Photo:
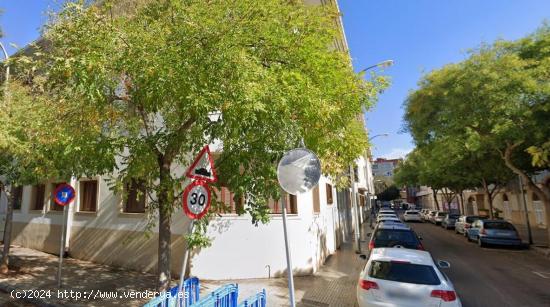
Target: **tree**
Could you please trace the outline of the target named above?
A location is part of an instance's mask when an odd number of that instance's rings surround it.
[[[377,195],[377,199],[383,201],[389,201],[397,199],[401,198],[400,197],[400,190],[394,185],[388,186],[385,190],[378,194]]]
[[[384,78],[376,78],[372,84],[352,72],[347,53],[327,47],[340,35],[333,22],[339,16],[331,6],[309,6],[293,1],[174,1],[140,1],[133,6],[113,6],[109,0],[98,6],[85,7],[82,3],[68,2],[44,32],[44,38],[48,43],[47,52],[38,51],[30,63],[37,73],[31,77],[33,85],[57,103],[51,110],[55,116],[67,119],[59,126],[71,140],[62,144],[73,157],[71,174],[111,174],[115,191],[136,178],[144,183],[150,202],[151,226],[159,219],[158,290],[169,287],[171,249],[170,224],[184,177],[172,169],[190,164],[190,160],[205,144],[218,143],[223,146],[216,163],[221,182],[235,193],[237,199],[247,195],[245,210],[256,224],[269,221],[267,200],[280,197],[276,177],[276,163],[285,151],[303,139],[306,145],[321,157],[324,172],[335,177],[366,150],[367,140],[362,123],[356,118],[362,107],[369,107],[385,84]],[[214,112],[222,114],[220,122],[210,122],[208,115]],[[204,230],[208,219],[199,222],[198,231]],[[203,240],[195,240],[192,244],[208,244]]]
[[[536,194],[546,204],[547,220],[550,220],[550,191],[547,185],[538,186],[533,182],[532,175],[548,166],[536,162],[544,161],[546,145],[550,138],[550,127],[547,122],[550,117],[550,25],[544,24],[541,28],[531,35],[516,41],[498,41],[491,45],[484,44],[480,48],[470,51],[469,58],[460,63],[447,65],[426,75],[419,84],[419,89],[411,94],[407,99],[405,121],[417,144],[429,144],[443,138],[455,138],[463,141],[465,147],[482,166],[490,164],[501,169],[503,163],[508,169],[508,174],[503,171],[503,176],[497,175],[493,181],[500,181],[500,178],[509,178],[509,171],[521,176],[529,189]],[[495,175],[501,171],[493,171],[491,175]],[[500,157],[499,162],[493,157]],[[486,172],[480,178],[485,178]],[[491,185],[486,182],[483,186]]]

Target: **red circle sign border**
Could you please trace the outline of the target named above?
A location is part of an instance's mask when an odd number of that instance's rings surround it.
[[[70,204],[74,199],[76,195],[76,192],[72,186],[66,183],[63,183],[56,187],[53,194],[54,196],[54,202],[60,206],[65,206]],[[56,196],[59,191],[66,186],[70,187],[73,191],[73,196],[65,203],[60,202],[57,198]]]
[[[201,218],[207,213],[211,203],[211,191],[209,186],[206,182],[201,180],[197,180],[188,185],[185,189],[183,194],[182,201],[182,206],[187,216],[192,219],[196,219],[197,220]],[[205,188],[207,192],[207,202],[205,208],[202,213],[197,214],[192,213],[187,206],[187,199],[189,194],[193,187],[198,186],[200,186],[199,185]]]

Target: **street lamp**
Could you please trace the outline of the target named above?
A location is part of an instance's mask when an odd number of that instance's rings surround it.
[[[360,73],[364,72],[370,69],[377,67],[384,68],[392,66],[394,63],[394,61],[392,60],[387,60],[383,61],[374,65],[368,67],[358,72]]]
[[[382,134],[378,134],[373,136],[369,138],[369,141],[377,137],[384,136],[389,136],[389,133],[384,133]]]
[[[5,59],[6,63],[9,59],[8,53],[7,52],[2,43],[0,41],[0,47],[2,50],[4,54]],[[9,65],[6,65],[6,70],[5,85],[7,86],[9,79],[10,69]]]

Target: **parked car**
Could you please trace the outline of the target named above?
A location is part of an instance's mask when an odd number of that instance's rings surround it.
[[[449,214],[451,213],[447,214],[441,223],[441,226],[446,229],[451,229],[455,228],[455,226],[456,220],[461,216],[457,214]]]
[[[468,241],[477,241],[478,245],[481,247],[492,244],[495,245],[505,245],[518,247],[522,247],[522,242],[518,232],[511,223],[501,220],[481,220],[481,219],[474,222],[471,227],[467,231],[467,235]]]
[[[437,212],[437,211],[430,210],[426,216],[425,221],[432,222],[433,222],[433,219]]]
[[[438,306],[442,307],[461,306],[461,302],[449,278],[440,270],[451,267],[448,262],[440,260],[436,264],[430,254],[426,251],[398,248],[375,248],[371,253],[367,263],[361,272],[357,288],[357,298],[359,307],[374,306]],[[366,255],[361,255],[362,259],[366,259]]]
[[[426,221],[427,219],[427,214],[428,214],[430,210],[426,209],[422,209],[421,212],[421,219],[422,221]]]
[[[407,210],[403,215],[403,219],[405,222],[410,221],[416,221],[420,222],[421,220],[421,216],[419,211],[415,210]]]
[[[398,217],[392,216],[379,216],[381,217],[377,217],[377,223],[385,221],[394,221],[401,222],[401,221]]]
[[[466,238],[467,234],[467,229],[469,229],[470,228],[472,223],[473,223],[479,219],[486,219],[486,217],[483,217],[474,215],[470,215],[464,216],[464,215],[459,217],[459,218],[455,223],[455,233],[459,234],[463,234]]]
[[[383,221],[377,225],[372,234],[367,234],[371,236],[369,243],[369,250],[380,247],[397,247],[395,246],[414,249],[424,249],[420,238],[411,228],[404,224],[390,223]]]
[[[445,217],[448,213],[441,211],[436,211],[435,214],[431,218],[431,222],[435,224],[436,225],[440,225],[444,219]]]
[[[396,214],[394,210],[384,209],[380,210],[379,210],[378,214],[394,214],[394,215]]]

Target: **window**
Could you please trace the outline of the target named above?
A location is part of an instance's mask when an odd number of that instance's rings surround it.
[[[146,192],[144,182],[140,180],[132,179],[126,186],[127,197],[125,201],[124,212],[131,213],[145,213],[146,196]]]
[[[333,189],[332,185],[331,185],[327,183],[326,186],[326,196],[327,204],[333,204]]]
[[[219,188],[213,188],[214,192],[214,196],[216,197],[217,201],[222,203],[226,209],[222,213],[238,213],[244,211],[244,198],[241,197],[236,203],[235,198],[235,194],[230,191],[227,187],[223,187]]]
[[[358,169],[358,167],[356,166],[354,166],[354,180],[355,182],[359,182]]]
[[[420,244],[420,243],[415,233],[410,230],[386,229],[378,229],[375,233],[373,239],[376,247],[392,247],[396,245],[401,245],[407,248],[416,249]]]
[[[62,182],[57,182],[59,183],[51,183],[50,186],[50,210],[57,211],[63,211],[64,209],[64,207],[57,204],[54,200],[54,195],[53,195],[58,185],[62,184]]]
[[[32,188],[32,195],[31,206],[32,210],[43,210],[44,206],[45,196],[45,185],[43,184],[37,184],[39,185],[34,185]]]
[[[13,198],[13,209],[16,210],[21,210],[22,205],[23,191],[23,186],[15,186],[12,188]]]
[[[482,228],[489,229],[508,230],[515,230],[514,226],[512,224],[499,222],[485,222]]]
[[[416,284],[431,285],[439,285],[440,281],[435,271],[432,266],[415,264],[404,262],[372,261],[369,271],[369,276],[374,278],[399,282]]]
[[[287,213],[292,214],[297,214],[297,198],[295,195],[291,195],[287,194],[286,197],[286,201]],[[282,212],[281,202],[279,201],[269,200],[268,205],[271,210],[272,215],[273,214],[281,214]]]
[[[97,180],[91,180],[87,181],[80,181],[80,206],[79,211],[91,212],[95,212],[97,209],[97,200],[98,184]]]
[[[313,212],[315,213],[319,213],[320,211],[320,196],[319,186],[317,185],[312,191],[313,208]]]

